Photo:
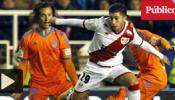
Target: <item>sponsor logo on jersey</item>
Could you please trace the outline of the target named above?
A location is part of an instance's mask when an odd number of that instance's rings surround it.
[[[58,44],[57,40],[53,40],[51,43],[52,47],[55,48],[59,45]]]
[[[121,44],[124,45],[128,43],[130,39],[131,38],[125,37],[121,37]]]

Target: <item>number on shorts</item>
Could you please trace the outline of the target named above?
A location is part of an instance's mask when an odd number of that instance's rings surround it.
[[[90,75],[88,75],[84,73],[83,74],[83,75],[80,80],[84,82],[84,83],[88,83],[90,79]]]

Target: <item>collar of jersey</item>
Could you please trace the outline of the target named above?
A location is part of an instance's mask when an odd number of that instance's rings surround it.
[[[49,32],[44,35],[43,36],[42,30],[41,32],[38,28],[37,30],[40,36],[45,37],[47,37],[51,32],[53,28],[54,27],[51,27]]]

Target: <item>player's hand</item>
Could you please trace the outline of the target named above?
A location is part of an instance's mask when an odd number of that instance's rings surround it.
[[[171,51],[175,52],[175,46],[170,46],[172,47],[168,50]]]
[[[50,21],[52,23],[50,24],[55,24],[56,18],[57,17],[52,17]]]
[[[22,93],[14,93],[11,95],[14,99],[15,100],[21,100]]]
[[[164,66],[164,64],[170,65],[170,62],[168,58],[166,58],[168,57],[164,55],[163,60],[162,58],[161,62]]]

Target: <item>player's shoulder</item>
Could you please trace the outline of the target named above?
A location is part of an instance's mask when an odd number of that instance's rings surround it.
[[[32,35],[36,30],[37,29],[31,29],[27,31],[26,31],[23,36],[22,39],[24,39]]]
[[[155,34],[152,32],[148,30],[142,29],[137,29],[138,33],[140,33],[146,35],[150,37],[154,37],[152,36],[157,37],[161,37],[159,35]]]
[[[110,27],[109,20],[110,20],[109,17],[102,16],[102,17],[96,19],[96,24],[100,29],[109,28]]]
[[[52,27],[52,30],[58,35],[64,35],[65,33],[65,32],[54,27]]]
[[[106,18],[103,16],[102,17],[89,19],[87,20],[92,21],[96,23],[99,24],[106,22]]]
[[[126,31],[126,33],[131,34],[135,34],[136,32],[135,28],[132,24],[132,23],[126,20],[125,23],[124,27],[122,31]]]
[[[148,30],[144,29],[137,29],[137,32],[141,32],[141,33],[145,34],[152,33]]]
[[[102,23],[108,23],[109,21],[109,17],[101,16],[103,17],[98,18],[98,20]]]
[[[126,25],[127,29],[133,29],[134,27],[132,23],[126,20],[125,23],[125,27]]]

